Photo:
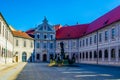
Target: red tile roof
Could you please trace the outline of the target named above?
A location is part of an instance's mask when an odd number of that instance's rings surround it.
[[[79,38],[86,35],[91,33],[102,28],[106,27],[108,25],[112,24],[112,23],[117,21],[120,20],[120,6],[118,6],[118,7],[112,10],[99,18],[92,22],[88,25],[88,24],[83,25],[79,25],[64,27],[60,28],[57,32],[56,30],[56,39],[70,39]]]
[[[56,39],[71,39],[78,38],[84,35],[88,27],[88,24],[84,24],[82,25],[77,25],[71,26],[63,27],[56,31]]]
[[[88,28],[86,33],[88,34],[102,28],[106,26],[106,25],[110,25],[110,24],[119,20],[120,20],[120,6],[117,7],[104,15],[97,19],[91,23],[90,22],[89,28]]]
[[[34,39],[27,34],[27,33],[19,31],[12,31],[13,35],[16,37],[20,37],[30,39]]]

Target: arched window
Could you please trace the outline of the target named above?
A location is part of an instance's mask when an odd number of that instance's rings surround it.
[[[85,56],[84,55],[84,51],[83,54],[83,60]]]
[[[94,58],[97,58],[97,53],[98,52],[94,51]]]
[[[92,52],[90,52],[90,58],[92,58]]]
[[[22,54],[22,62],[26,62],[27,60],[27,54],[28,53],[24,52]]]
[[[104,57],[107,58],[108,58],[108,53],[107,48],[104,52]]]
[[[111,52],[111,58],[115,58],[115,49],[112,49]]]
[[[88,52],[86,52],[86,58],[88,58]]]
[[[81,58],[81,52],[80,54],[80,60]]]
[[[99,54],[99,58],[102,58],[102,51],[100,49]]]

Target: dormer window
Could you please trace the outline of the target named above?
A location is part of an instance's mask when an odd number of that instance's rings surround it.
[[[103,25],[106,25],[107,24],[109,20],[106,20]]]

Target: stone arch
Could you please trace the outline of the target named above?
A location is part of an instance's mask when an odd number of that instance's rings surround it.
[[[99,58],[102,58],[102,52],[103,51],[99,50]]]
[[[111,58],[114,59],[115,57],[115,49],[111,49]]]
[[[43,54],[43,61],[47,61],[47,54]]]
[[[22,54],[22,62],[26,62],[27,60],[27,54],[28,53],[24,52]]]

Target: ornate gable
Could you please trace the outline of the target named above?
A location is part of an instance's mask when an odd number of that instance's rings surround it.
[[[48,24],[48,21],[46,17],[44,17],[43,23],[37,26],[37,27],[36,31],[40,31],[41,32],[42,31],[47,32],[48,30],[48,32],[52,31],[53,33],[54,29],[53,31],[53,26]]]

